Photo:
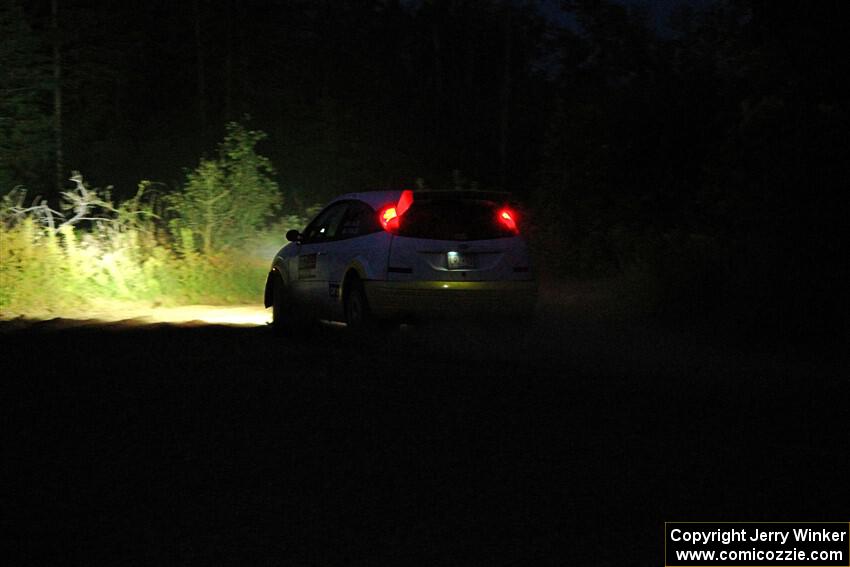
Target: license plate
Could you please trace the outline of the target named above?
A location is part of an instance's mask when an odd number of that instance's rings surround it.
[[[475,267],[474,254],[454,252],[447,252],[447,265],[448,269],[471,269]]]

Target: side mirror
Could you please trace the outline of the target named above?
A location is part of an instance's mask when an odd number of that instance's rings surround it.
[[[291,242],[299,242],[301,238],[301,235],[298,230],[292,229],[286,232],[286,239]]]

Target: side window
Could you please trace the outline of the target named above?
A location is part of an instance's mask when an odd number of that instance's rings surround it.
[[[360,201],[353,201],[348,208],[347,212],[342,222],[341,227],[337,235],[338,238],[349,238],[373,233],[380,229],[377,218],[377,213],[368,205]]]
[[[304,236],[302,242],[307,243],[311,243],[322,242],[332,240],[338,236],[337,233],[342,220],[348,207],[348,202],[341,202],[333,205],[322,211],[310,225],[305,230]]]

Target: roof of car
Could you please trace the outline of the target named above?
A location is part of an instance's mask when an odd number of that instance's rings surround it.
[[[395,204],[401,196],[403,190],[383,190],[381,191],[369,191],[344,194],[332,200],[331,203],[345,200],[359,200],[365,202],[370,205],[373,209],[377,210],[388,204]],[[510,196],[510,192],[476,191],[415,191],[414,195],[420,198],[438,198],[442,196],[458,198],[467,198],[497,200],[507,200]]]

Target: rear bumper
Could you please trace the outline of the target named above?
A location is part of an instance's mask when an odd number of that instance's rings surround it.
[[[436,318],[456,317],[466,315],[497,315],[512,314],[527,315],[532,313],[537,299],[537,283],[533,281],[430,281],[408,282],[366,281],[364,287],[373,315],[380,318],[413,317]]]

